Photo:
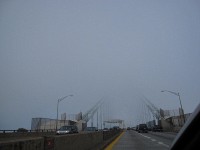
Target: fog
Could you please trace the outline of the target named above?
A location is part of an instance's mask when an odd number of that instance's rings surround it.
[[[31,1],[23,0],[14,1],[0,0],[0,129],[16,129],[20,127],[30,129],[31,125],[31,119],[35,117],[56,118],[56,107],[58,98],[73,94],[73,97],[69,97],[59,103],[59,115],[64,112],[68,114],[74,114],[80,112],[85,112],[93,107],[97,101],[102,98],[106,101],[109,101],[110,115],[111,118],[125,120],[125,124],[133,123],[134,125],[138,114],[138,107],[141,102],[141,97],[145,96],[155,105],[159,108],[168,109],[176,109],[180,107],[178,97],[172,94],[159,92],[162,90],[168,90],[181,93],[180,94],[185,113],[191,113],[200,102],[200,66],[200,2],[195,0],[188,1],[184,0],[173,0],[167,1],[129,0],[125,1],[121,0],[107,0],[97,1],[92,0],[84,1],[78,0],[76,1],[64,0],[55,1],[47,0],[42,1],[38,0]]]

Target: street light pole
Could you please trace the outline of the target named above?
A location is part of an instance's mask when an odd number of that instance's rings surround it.
[[[57,114],[56,125],[56,129],[57,131],[58,119],[58,110],[59,102],[60,102],[66,98],[70,96],[72,97],[74,95],[68,95],[64,97],[63,97],[59,99],[58,98],[57,105]]]
[[[185,124],[185,118],[184,111],[182,105],[180,95],[178,91],[178,93],[166,90],[162,90],[161,92],[168,92],[173,94],[179,97],[179,98],[181,109],[183,116],[183,120]]]

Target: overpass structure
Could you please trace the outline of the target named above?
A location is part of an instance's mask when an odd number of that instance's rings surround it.
[[[125,127],[124,122],[124,120],[116,119],[110,119],[112,120],[107,120],[103,121],[104,126],[104,128],[106,123],[111,124],[118,124],[119,128],[123,129]]]

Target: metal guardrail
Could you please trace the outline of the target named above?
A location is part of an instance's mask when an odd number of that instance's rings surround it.
[[[57,130],[0,130],[0,133],[30,133],[43,132],[54,132]]]

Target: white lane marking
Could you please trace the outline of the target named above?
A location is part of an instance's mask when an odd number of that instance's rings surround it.
[[[138,133],[142,136],[147,138],[151,138],[149,137],[144,135],[140,133]]]
[[[140,133],[139,132],[140,135],[151,140],[151,141],[155,142],[157,140],[150,138],[152,137],[149,137]],[[164,142],[159,142],[158,140],[158,144],[162,145],[168,148],[171,147],[169,145],[162,143]]]
[[[147,138],[151,138],[150,137],[140,134],[143,136]]]
[[[162,145],[169,148],[169,145],[165,144],[162,142],[158,142],[158,144]]]

